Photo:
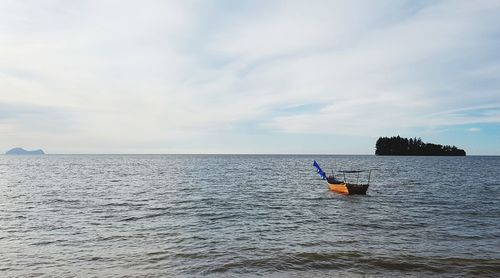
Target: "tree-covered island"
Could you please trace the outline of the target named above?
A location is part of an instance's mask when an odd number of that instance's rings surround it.
[[[396,155],[419,156],[465,156],[466,152],[462,149],[457,148],[456,146],[442,145],[422,142],[421,138],[411,138],[409,139],[398,136],[391,137],[381,137],[377,140],[376,144],[376,148],[375,155]]]

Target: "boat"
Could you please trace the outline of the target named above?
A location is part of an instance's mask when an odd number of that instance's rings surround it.
[[[326,180],[328,184],[329,190],[346,195],[354,194],[358,194],[365,195],[368,189],[370,181],[371,175],[371,170],[348,170],[336,171],[343,179],[338,179],[332,170],[332,175],[326,176],[326,174],[320,167],[316,161],[314,161],[313,166],[317,169],[317,173],[321,176],[323,180]],[[361,177],[362,178],[367,176],[366,183],[359,182]]]

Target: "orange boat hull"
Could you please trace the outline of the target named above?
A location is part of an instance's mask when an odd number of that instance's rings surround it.
[[[328,183],[329,187],[330,190],[339,193],[347,195],[352,194],[362,194],[362,195],[366,194],[369,185],[367,184],[355,184],[345,183],[341,182],[343,183]]]

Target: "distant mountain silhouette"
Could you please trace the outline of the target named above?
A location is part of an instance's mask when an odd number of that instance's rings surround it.
[[[22,148],[16,147],[6,152],[7,155],[41,155],[45,154],[43,150],[39,149],[38,150],[28,151]]]
[[[376,144],[376,148],[375,155],[403,155],[426,156],[465,156],[466,152],[462,149],[458,149],[457,147],[447,145],[443,146],[438,144],[426,143],[422,142],[421,138],[411,138],[409,139],[398,136],[391,137],[381,137],[377,140]]]

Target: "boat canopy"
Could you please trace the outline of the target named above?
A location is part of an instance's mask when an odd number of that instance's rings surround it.
[[[371,170],[341,170],[336,172],[345,173],[356,173],[367,172]]]

